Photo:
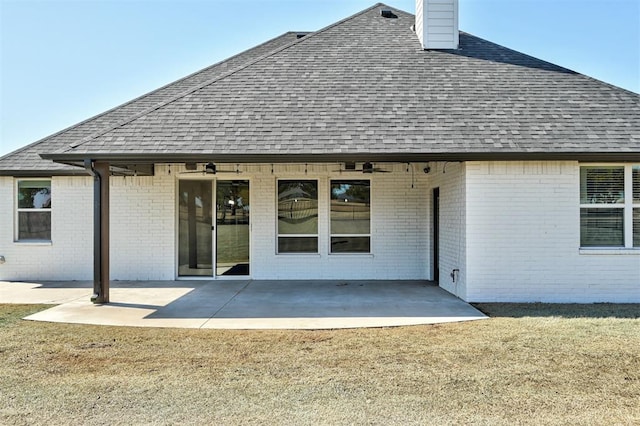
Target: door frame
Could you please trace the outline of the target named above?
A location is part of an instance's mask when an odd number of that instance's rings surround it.
[[[213,233],[214,232],[212,244],[213,244],[212,255],[213,278],[217,280],[227,280],[250,279],[252,275],[253,268],[251,264],[252,257],[252,216],[251,205],[253,198],[251,179],[247,178],[240,178],[239,175],[231,175],[227,178],[214,177],[213,182],[213,198],[215,207],[212,215],[215,221]],[[217,275],[217,260],[218,230],[217,217],[218,213],[217,208],[217,190],[218,192],[217,183],[223,181],[244,181],[248,183],[249,202],[248,247],[249,275]]]
[[[191,175],[176,176],[174,191],[175,198],[174,203],[174,276],[176,280],[199,280],[203,281],[220,280],[227,280],[250,279],[252,275],[253,269],[251,265],[252,253],[252,212],[250,206],[249,227],[249,275],[216,275],[217,249],[217,181],[231,181],[238,180],[247,181],[249,185],[249,207],[253,198],[252,180],[248,177],[239,178],[237,174],[226,178],[221,178],[216,175],[212,175],[195,173]],[[212,276],[185,275],[179,275],[179,227],[180,223],[179,210],[180,193],[179,186],[181,180],[191,180],[210,181],[212,193],[212,218],[214,222],[212,225]]]
[[[439,245],[440,239],[440,188],[438,187],[432,189],[432,207],[433,245],[432,255],[433,275],[433,281],[439,285],[440,272],[439,269],[439,261],[440,249]]]

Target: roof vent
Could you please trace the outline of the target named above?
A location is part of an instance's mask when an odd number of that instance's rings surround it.
[[[397,18],[397,15],[394,14],[392,10],[388,9],[381,9],[380,11],[380,15],[385,18]]]

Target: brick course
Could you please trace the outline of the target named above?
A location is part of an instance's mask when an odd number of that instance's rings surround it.
[[[404,164],[380,165],[393,172],[367,175],[336,172],[336,164],[277,165],[253,164],[241,165],[242,175],[218,175],[220,179],[249,179],[251,187],[251,272],[254,279],[429,279],[433,277],[432,253],[433,247],[432,190],[440,187],[440,286],[468,301],[587,302],[640,302],[640,250],[579,252],[579,163],[570,161],[553,162],[503,162],[431,163],[431,173],[423,174],[423,165],[413,164],[408,173]],[[176,181],[184,166],[157,166],[155,177],[111,177],[111,278],[115,280],[172,280],[176,278]],[[7,260],[0,268],[0,280],[90,280],[92,276],[92,213],[93,185],[90,177],[52,177],[52,240],[50,244],[14,243],[14,178],[0,177],[0,252]],[[276,183],[278,179],[317,179],[319,194],[319,253],[276,255]],[[371,254],[329,255],[329,181],[333,179],[371,179]],[[450,275],[455,268],[459,271],[454,282]]]

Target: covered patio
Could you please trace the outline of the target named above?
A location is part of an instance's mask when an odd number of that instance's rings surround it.
[[[5,303],[52,304],[56,306],[25,318],[29,320],[55,322],[119,326],[236,329],[321,329],[398,326],[443,323],[483,319],[487,317],[470,305],[428,281],[350,280],[221,280],[215,281],[197,280],[191,281],[117,281],[111,283],[111,300],[109,304],[94,304],[90,300],[93,282],[14,282],[0,281],[0,302]]]

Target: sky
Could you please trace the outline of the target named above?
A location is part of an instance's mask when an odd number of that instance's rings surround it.
[[[373,0],[32,0],[0,0],[0,156],[75,124],[288,31],[315,31],[376,4]],[[459,0],[460,30],[635,92],[640,92],[640,0]],[[415,12],[415,0],[387,0],[385,4],[411,13]]]

